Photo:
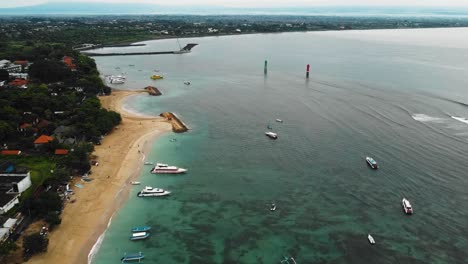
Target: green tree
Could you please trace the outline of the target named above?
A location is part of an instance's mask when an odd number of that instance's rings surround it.
[[[4,81],[8,81],[9,79],[9,75],[8,71],[7,71],[3,69],[1,69],[0,72],[0,82]]]
[[[47,250],[48,244],[48,238],[43,235],[38,234],[40,233],[36,233],[25,237],[23,242],[24,254],[27,258],[35,254],[48,251]]]
[[[44,83],[50,83],[68,80],[71,76],[71,72],[64,63],[58,60],[48,60],[42,59],[44,60],[39,60],[34,63],[30,68],[29,73],[32,78]]]
[[[15,130],[14,130],[10,124],[4,121],[0,120],[0,141],[2,141],[6,139],[11,135],[13,134]]]
[[[60,224],[61,224],[61,219],[59,214],[55,212],[50,212],[46,215],[45,220],[49,225],[50,230],[51,230],[56,226]]]

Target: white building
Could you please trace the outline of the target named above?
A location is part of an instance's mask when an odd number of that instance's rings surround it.
[[[5,162],[0,165],[0,214],[3,214],[7,212],[11,209],[17,204],[19,204],[19,198],[22,193],[29,188],[32,184],[30,176],[30,172],[23,169],[16,168],[16,165],[10,162]]]
[[[11,61],[7,60],[0,60],[0,69],[3,69],[8,71],[9,72],[21,72],[22,68],[22,66],[11,63]]]

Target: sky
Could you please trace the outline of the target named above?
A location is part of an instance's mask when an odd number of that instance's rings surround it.
[[[360,5],[369,6],[439,6],[443,7],[458,6],[464,6],[468,7],[468,0],[169,0],[171,1],[163,0],[24,0],[18,1],[0,0],[0,8],[16,7],[21,6],[35,5],[50,2],[60,2],[64,3],[71,2],[88,2],[111,3],[146,3],[162,5],[169,5],[212,6],[239,7],[257,7],[308,6],[337,6],[335,5],[348,6]]]

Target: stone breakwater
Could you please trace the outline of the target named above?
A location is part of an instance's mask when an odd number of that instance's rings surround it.
[[[162,95],[162,94],[158,88],[152,86],[148,86],[144,88],[148,93],[150,95],[154,96],[158,96]]]
[[[176,115],[170,112],[164,112],[159,115],[165,118],[170,122],[172,126],[172,130],[177,133],[180,133],[188,131],[189,129]]]

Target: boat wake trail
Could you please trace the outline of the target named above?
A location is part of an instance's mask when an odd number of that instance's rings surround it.
[[[458,121],[463,123],[468,124],[468,119],[464,117],[449,116],[452,118]]]
[[[412,115],[411,115],[414,120],[421,122],[429,122],[440,123],[444,122],[444,118],[434,117],[424,114],[414,114]]]

